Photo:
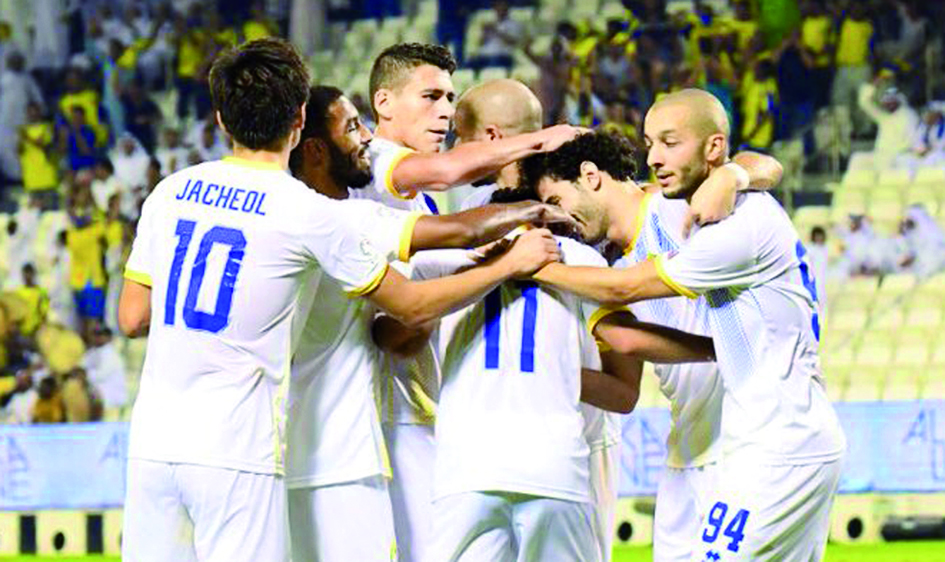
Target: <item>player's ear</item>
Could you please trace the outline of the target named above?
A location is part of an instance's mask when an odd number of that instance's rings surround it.
[[[375,92],[372,102],[373,102],[373,106],[379,117],[385,119],[391,119],[393,111],[392,110],[392,93],[389,89],[381,88]]]
[[[588,161],[583,161],[580,166],[581,178],[588,189],[592,191],[596,191],[600,189],[601,181],[600,171],[594,162]]]
[[[725,135],[720,133],[709,136],[705,145],[705,153],[706,161],[711,163],[724,162],[728,156],[728,143]]]
[[[220,111],[216,111],[215,114],[215,118],[218,125],[224,132],[227,136],[230,136],[222,120],[221,114]]]
[[[296,118],[294,125],[294,127],[301,131],[305,127],[307,108],[307,101],[301,105],[298,116]]]
[[[501,128],[495,125],[489,125],[484,128],[486,138],[491,141],[498,140],[504,138]]]

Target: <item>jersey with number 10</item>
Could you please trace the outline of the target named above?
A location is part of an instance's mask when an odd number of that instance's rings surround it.
[[[125,277],[151,287],[151,318],[146,359],[131,424],[129,458],[210,466],[260,473],[283,474],[285,406],[290,360],[313,294],[311,288],[324,273],[339,281],[344,290],[355,295],[372,290],[385,274],[388,263],[356,227],[363,216],[354,208],[315,193],[277,166],[230,158],[189,167],[164,179],[146,200]]]
[[[582,366],[599,367],[599,360],[593,338],[586,328],[586,317],[595,306],[569,294],[541,289],[532,282],[512,282],[503,283],[478,303],[444,318],[440,327],[443,379],[436,425],[437,450],[434,473],[434,498],[471,491],[508,491],[572,501],[589,501],[588,444],[584,434],[584,421],[579,407]],[[472,263],[463,251],[422,252],[414,257],[415,277],[428,278],[449,274]],[[604,259],[592,249],[567,239],[559,239],[566,264],[604,266]]]

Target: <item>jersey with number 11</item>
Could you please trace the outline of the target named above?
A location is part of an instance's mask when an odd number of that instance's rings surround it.
[[[230,158],[189,167],[164,179],[145,202],[125,277],[151,287],[151,323],[140,389],[132,417],[129,450],[130,458],[228,468],[252,472],[281,474],[284,469],[285,402],[290,360],[319,279],[325,274],[337,279],[345,290],[354,295],[373,289],[386,271],[387,262],[359,232],[357,209],[318,195],[277,166]]]

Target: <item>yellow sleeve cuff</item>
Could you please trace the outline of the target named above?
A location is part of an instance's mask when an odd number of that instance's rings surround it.
[[[412,237],[418,220],[424,215],[419,212],[413,212],[408,217],[404,225],[399,244],[398,259],[403,262],[408,262],[410,258],[411,254]]]
[[[146,286],[151,287],[153,283],[150,275],[146,273],[136,271],[126,268],[124,271],[124,278]]]
[[[361,287],[352,290],[346,291],[347,295],[351,298],[356,298],[364,296],[373,292],[379,285],[388,271],[389,263],[385,263],[371,279]]]
[[[388,191],[396,198],[402,200],[409,200],[415,198],[418,192],[412,190],[406,194],[402,194],[394,185],[393,177],[394,171],[399,163],[405,158],[413,153],[411,149],[404,148],[397,153],[392,159],[387,171],[385,179],[385,185]]]
[[[612,350],[611,346],[594,334],[596,327],[603,319],[612,314],[621,311],[628,311],[627,307],[601,307],[594,311],[586,322],[588,331],[595,339],[599,351],[604,352]]]
[[[697,299],[699,295],[676,282],[670,277],[665,268],[665,255],[659,255],[654,261],[658,276],[667,286],[681,295],[691,299]]]

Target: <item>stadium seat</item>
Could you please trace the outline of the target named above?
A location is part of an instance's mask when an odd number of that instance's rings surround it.
[[[12,511],[0,511],[0,556],[14,556],[20,553],[19,543],[20,531],[20,513]]]
[[[600,11],[601,18],[606,21],[613,19],[620,19],[622,20],[626,18],[627,10],[620,2],[607,1],[601,6]]]
[[[532,86],[536,84],[540,80],[541,72],[539,67],[529,62],[527,63],[520,63],[515,65],[512,70],[510,76],[515,79],[520,81],[527,85]]]
[[[79,555],[86,554],[87,549],[86,514],[82,512],[61,510],[39,512],[36,516],[36,531],[37,553],[44,556],[57,555]]]
[[[652,499],[642,498],[628,498],[618,499],[616,509],[615,526],[616,536],[614,544],[648,546],[652,544],[653,530]]]
[[[506,68],[498,67],[488,67],[483,69],[479,72],[478,79],[479,82],[484,82],[508,77],[508,72]]]
[[[829,329],[845,331],[856,331],[862,329],[867,323],[869,319],[869,315],[865,310],[859,309],[852,309],[845,311],[841,311],[831,314],[829,325]]]
[[[937,367],[945,367],[945,348],[941,345],[934,345],[929,359],[929,363]]]
[[[119,509],[104,511],[102,518],[102,529],[104,550],[104,554],[109,555],[120,555],[121,551],[121,546],[123,523],[123,511]]]
[[[916,306],[910,303],[906,316],[906,326],[910,328],[935,329],[942,326],[942,311],[940,307]]]
[[[845,294],[864,296],[871,296],[877,291],[879,283],[879,278],[871,276],[862,276],[849,279],[842,283],[842,290]]]
[[[900,370],[916,372],[928,366],[930,358],[930,350],[926,342],[907,342],[903,341],[897,348],[892,363],[893,367]]]
[[[853,170],[858,171],[862,170],[875,171],[875,160],[872,152],[854,152],[851,156],[846,170]]]
[[[938,193],[935,189],[925,185],[912,185],[906,192],[904,201],[907,205],[920,204],[924,206],[933,216],[937,214],[940,206],[940,198]]]
[[[527,28],[532,25],[536,16],[536,10],[531,7],[517,7],[509,9],[509,18],[514,21],[518,22]]]
[[[898,328],[892,329],[878,329],[870,326],[870,329],[860,333],[856,339],[854,347],[858,350],[862,349],[873,348],[891,347],[896,345],[897,341]]]
[[[452,80],[457,94],[460,94],[475,83],[475,72],[470,69],[462,68],[457,70],[456,70],[452,76]]]
[[[887,222],[897,225],[903,214],[903,210],[902,206],[899,202],[889,201],[878,201],[874,203],[871,201],[867,207],[867,213],[874,222],[874,228],[876,223]]]
[[[940,400],[945,399],[945,371],[940,371],[937,377],[929,377],[922,386],[921,393],[921,398],[928,400]]]
[[[798,207],[794,213],[793,220],[811,224],[827,224],[830,217],[830,206],[822,205],[810,205]]]
[[[535,38],[532,43],[532,52],[537,56],[544,56],[549,52],[554,39],[552,35],[540,35]]]
[[[894,170],[884,170],[879,172],[877,179],[877,185],[883,187],[892,187],[902,189],[909,185],[912,181],[911,175],[909,170],[899,169]]]
[[[835,498],[831,516],[830,533],[829,537],[831,541],[842,544],[879,542],[881,538],[880,531],[883,519],[878,512],[876,496],[869,494],[842,494]]]
[[[857,369],[851,373],[848,386],[844,395],[844,401],[877,401],[881,399],[884,384],[884,380],[873,370]]]
[[[860,169],[858,170],[848,169],[841,181],[840,187],[844,190],[869,189],[876,185],[876,174],[870,169]]]
[[[917,280],[914,275],[905,273],[906,274],[890,274],[883,277],[878,288],[880,294],[903,295],[912,290],[917,284]]]
[[[913,183],[919,185],[935,185],[933,186],[945,185],[945,168],[937,167],[924,167],[918,169],[914,178]]]
[[[887,368],[891,363],[894,351],[892,345],[862,345],[857,350],[855,358],[855,362],[858,368],[869,370],[873,369],[880,370]],[[867,374],[871,376],[876,373],[871,372]]]

